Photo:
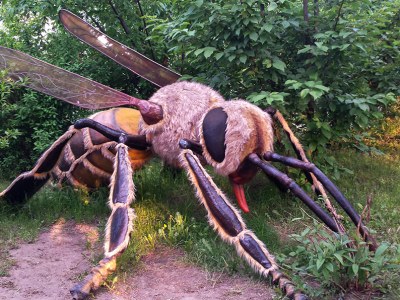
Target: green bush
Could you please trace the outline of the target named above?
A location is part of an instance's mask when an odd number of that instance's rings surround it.
[[[310,276],[321,284],[326,294],[329,289],[345,291],[349,289],[363,290],[366,289],[379,289],[383,292],[392,283],[399,279],[398,277],[400,253],[400,245],[394,244],[382,243],[375,252],[369,251],[368,247],[365,242],[351,239],[347,236],[333,234],[329,234],[323,229],[321,224],[313,224],[316,226],[307,228],[300,234],[292,234],[291,237],[297,244],[284,260],[287,267],[304,278],[306,276]],[[306,286],[306,289],[310,291],[314,296],[321,296],[322,289],[310,288]],[[397,270],[397,273],[392,271]]]

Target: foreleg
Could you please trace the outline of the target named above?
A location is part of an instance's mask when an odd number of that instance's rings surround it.
[[[322,196],[325,202],[326,207],[333,217],[336,223],[340,233],[345,233],[345,228],[341,221],[341,217],[339,216],[327,195],[323,186],[313,173],[303,169],[303,171],[307,179],[312,185],[312,187],[317,196]],[[295,152],[298,159],[306,163],[309,163],[307,157],[303,148],[301,144],[290,128],[287,122],[281,113],[277,110],[271,107],[270,107],[265,110],[281,124],[283,129],[288,137],[289,140]],[[281,188],[281,185],[277,185]]]
[[[116,259],[126,248],[129,242],[130,234],[133,228],[132,222],[135,217],[134,210],[129,206],[134,199],[134,185],[132,177],[132,170],[128,152],[128,147],[121,143],[117,145],[117,152],[114,165],[114,171],[111,180],[111,188],[109,202],[112,211],[107,224],[104,251],[104,257],[99,263],[83,281],[75,285],[70,291],[74,299],[83,299],[89,295],[90,291],[96,290],[105,280],[109,274],[115,271],[116,267]]]
[[[358,227],[361,234],[369,244],[370,249],[374,251],[377,247],[376,241],[369,233],[367,228],[363,224],[360,216],[351,204],[332,181],[320,170],[312,163],[302,161],[291,157],[287,157],[271,152],[267,152],[264,156],[265,160],[279,162],[292,167],[296,168],[312,173],[333,197],[348,215],[356,226]]]
[[[266,247],[246,226],[237,209],[234,208],[223,193],[216,185],[201,165],[197,157],[194,156],[191,150],[183,150],[181,157],[182,163],[188,173],[189,177],[196,189],[198,198],[207,210],[209,222],[219,234],[221,238],[229,243],[234,245],[239,255],[245,258],[248,263],[258,272],[266,277],[270,276],[274,283],[278,284],[288,298],[299,299],[308,299],[301,291],[297,291],[293,283],[284,275],[279,270],[274,258],[268,251]]]

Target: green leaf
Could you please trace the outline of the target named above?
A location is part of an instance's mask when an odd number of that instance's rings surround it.
[[[209,58],[216,49],[217,48],[211,47],[205,47],[204,50],[204,56],[205,58]]]
[[[332,263],[328,263],[327,265],[326,263],[326,268],[331,272],[335,271],[334,270],[334,267]]]
[[[342,265],[344,266],[344,263],[342,255],[338,253],[335,253],[333,254],[341,264]]]
[[[276,2],[272,1],[270,1],[270,2],[267,9],[268,11],[272,11],[276,9],[278,6]]]
[[[278,58],[273,58],[273,61],[272,66],[276,69],[283,71],[285,70],[286,66],[286,65],[283,61]]]
[[[297,54],[307,53],[311,51],[311,48],[308,44],[305,48],[298,50]]]
[[[325,52],[326,52],[330,49],[329,48],[323,45],[323,42],[315,42],[316,46],[321,50]]]
[[[318,271],[320,268],[321,268],[325,261],[325,260],[324,258],[320,258],[318,259],[317,260],[316,265]]]
[[[329,130],[322,128],[321,130],[323,135],[329,140],[329,138],[330,140],[332,136],[332,132]]]
[[[358,275],[359,267],[359,265],[357,264],[352,264],[352,268],[354,275]]]
[[[258,40],[259,35],[255,32],[254,32],[249,35],[249,36],[251,40],[256,41]]]
[[[310,90],[311,89],[303,89],[300,93],[300,97],[303,98],[304,98],[309,94]]]
[[[247,59],[247,56],[245,55],[241,55],[239,58],[240,62],[245,63],[246,63]]]
[[[389,244],[381,244],[377,249],[375,252],[375,257],[378,257],[382,255],[385,250],[386,252],[387,248],[388,250]]]
[[[287,21],[285,19],[282,23],[283,28],[285,28],[285,29],[289,27],[290,25],[291,24]]]
[[[311,90],[310,93],[315,100],[319,99],[323,94],[323,92],[319,90]]]
[[[216,60],[218,60],[225,54],[222,52],[220,52],[215,55]]]
[[[272,61],[269,59],[265,59],[262,63],[264,67],[269,68],[271,68],[272,64]]]
[[[326,92],[329,92],[330,89],[328,87],[318,84],[314,86],[316,87],[314,88],[317,88]]]
[[[365,103],[361,103],[357,106],[362,110],[365,111],[369,111],[369,105]]]
[[[251,102],[256,103],[265,98],[266,98],[266,95],[264,94],[258,94],[258,95],[250,97]]]
[[[273,30],[273,25],[271,24],[264,24],[262,28],[260,29],[267,31],[267,32],[271,32],[272,28]]]
[[[350,45],[351,44],[345,44],[339,47],[341,48],[339,49],[343,50],[347,49]]]
[[[198,50],[194,51],[194,55],[197,56],[203,52],[204,52],[204,48],[200,48],[202,49],[196,49]]]

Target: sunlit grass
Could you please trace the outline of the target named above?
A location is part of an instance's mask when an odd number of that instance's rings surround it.
[[[135,269],[142,256],[154,250],[161,244],[184,248],[187,260],[213,271],[217,270],[232,273],[239,272],[248,276],[252,273],[242,259],[238,258],[232,246],[223,243],[208,224],[205,210],[198,202],[184,172],[176,172],[163,168],[160,162],[154,160],[150,165],[135,174],[136,200],[133,206],[137,215],[129,247],[119,259],[118,275],[123,276]],[[7,251],[22,241],[30,242],[34,240],[41,229],[50,225],[60,218],[95,224],[103,231],[110,212],[108,205],[108,192],[106,188],[90,193],[69,188],[59,189],[48,187],[40,191],[19,210],[0,202],[0,245],[1,250],[0,275],[4,275],[12,264],[7,258]],[[339,187],[360,212],[369,194],[373,197],[372,216],[369,226],[375,231],[379,241],[399,242],[399,198],[400,186],[397,182],[400,174],[399,159],[385,156],[372,157],[348,151],[343,151],[336,154],[339,163],[354,171],[354,175],[344,174],[337,182]],[[287,234],[301,231],[304,227],[304,223],[312,224],[304,205],[290,195],[282,193],[260,173],[247,187],[246,193],[251,212],[244,216],[247,224],[275,255],[289,250],[293,242],[288,239]],[[229,182],[224,178],[215,176],[216,183],[233,199]],[[4,188],[9,182],[0,182],[0,188]]]
[[[342,177],[338,183],[342,191],[355,206],[359,212],[364,205],[368,197],[372,197],[371,218],[369,226],[376,231],[380,241],[400,242],[400,186],[399,182],[400,174],[400,158],[395,156],[373,156],[347,151],[342,151],[337,157],[339,163],[354,171],[353,175],[348,174]]]

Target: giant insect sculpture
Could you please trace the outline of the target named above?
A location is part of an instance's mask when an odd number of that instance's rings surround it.
[[[316,191],[326,196],[325,188],[350,217],[373,250],[376,245],[355,209],[332,182],[312,163],[308,162],[300,145],[277,111],[266,112],[242,100],[225,101],[219,93],[204,85],[188,82],[176,82],[180,75],[156,63],[105,35],[68,11],[62,10],[59,15],[62,23],[72,34],[142,77],[161,87],[148,101],[135,98],[95,82],[8,48],[0,47],[0,69],[7,69],[11,79],[26,77],[28,87],[81,107],[92,109],[115,108],[97,113],[86,119],[79,120],[48,149],[42,155],[32,170],[18,176],[0,195],[9,203],[21,203],[35,193],[51,178],[61,182],[66,181],[75,186],[96,187],[106,184],[110,185],[109,203],[112,211],[107,224],[103,258],[82,281],[70,289],[74,299],[83,299],[99,287],[108,275],[115,270],[117,258],[128,246],[134,212],[130,205],[135,198],[132,172],[146,163],[152,152],[172,166],[185,169],[200,201],[206,209],[209,222],[223,240],[233,245],[237,251],[257,272],[272,279],[288,297],[295,299],[308,299],[281,271],[264,244],[246,226],[239,212],[216,185],[204,169],[203,164],[210,164],[218,174],[229,177],[240,208],[247,213],[248,208],[244,194],[243,185],[251,180],[260,169],[270,178],[302,200],[332,231],[342,233],[343,229],[336,217],[332,217],[323,209],[291,179],[269,163],[274,161],[303,170],[313,183]],[[273,129],[272,115],[281,121],[300,159],[285,157],[273,152]],[[137,109],[122,107],[118,106],[132,106]]]

